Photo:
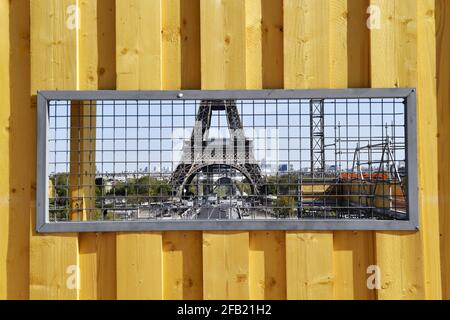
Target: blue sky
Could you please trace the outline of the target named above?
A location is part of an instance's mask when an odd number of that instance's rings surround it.
[[[150,171],[175,167],[181,154],[183,140],[190,138],[199,101],[143,101],[98,101],[96,113],[97,121],[97,139],[96,152],[97,170],[110,173],[131,172],[148,167]],[[250,100],[237,102],[246,135],[254,143],[256,160],[265,162],[274,168],[284,163],[291,164],[295,170],[310,166],[310,120],[308,100],[271,100],[265,101]],[[404,137],[404,107],[401,99],[371,100],[350,100],[325,100],[325,140],[327,165],[335,165],[340,158],[342,169],[351,166],[354,151],[358,139],[361,146],[378,142],[386,133],[385,125],[388,125],[388,134]],[[69,171],[70,108],[68,101],[58,101],[50,103],[49,146],[49,173]],[[228,132],[225,112],[214,112],[212,120],[209,138],[228,138]],[[350,150],[339,155],[336,151],[339,137],[341,150]],[[403,160],[404,152],[399,150],[396,154],[397,159]],[[403,138],[399,138],[396,142],[404,142]]]

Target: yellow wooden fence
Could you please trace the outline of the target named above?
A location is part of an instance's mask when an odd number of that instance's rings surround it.
[[[450,298],[450,142],[450,4],[446,0],[45,0],[0,0],[0,299],[358,299],[431,299]],[[42,235],[34,232],[36,175],[35,144],[36,90],[159,89],[184,89],[343,88],[347,87],[418,87],[419,177],[421,228],[419,232],[285,232],[281,231],[225,232],[80,233]],[[381,290],[369,290],[366,284],[369,265],[379,265],[381,272]],[[79,286],[73,286],[71,276],[79,269]]]

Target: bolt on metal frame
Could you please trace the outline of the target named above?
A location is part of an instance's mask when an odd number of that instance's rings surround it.
[[[341,89],[335,90],[155,91],[40,91],[37,97],[37,211],[36,228],[38,232],[86,232],[174,230],[418,230],[419,224],[416,119],[416,89]],[[166,167],[163,180],[156,178],[159,195],[147,196],[149,185],[139,185],[140,178],[150,176],[151,144],[160,145],[152,150],[161,154],[157,157],[162,172],[163,154],[174,151],[174,142],[160,137],[163,130],[174,130],[174,119],[183,123],[182,128],[190,130],[180,151],[184,158],[195,159],[195,152],[188,152],[196,129],[202,137],[202,150],[212,143],[208,136],[213,112],[219,112],[219,127],[229,128],[231,140],[216,141],[207,165],[198,165],[195,171],[189,161],[172,163]],[[259,149],[253,138],[245,136],[245,130],[259,125],[267,130],[268,124],[286,131],[281,140],[287,141],[288,149],[279,149],[288,155],[276,173],[267,175],[265,159],[243,163],[234,136],[246,142],[241,150],[244,159],[252,159],[256,152],[267,152],[267,146]],[[225,186],[226,192],[237,192],[236,176],[256,187],[246,198],[253,208],[261,207],[257,214],[248,213],[244,219],[243,212],[252,211],[237,204],[233,219],[230,213],[212,213],[211,208],[202,213],[203,208],[211,205],[206,194],[199,195],[199,185],[203,184],[203,191]],[[114,166],[122,161],[125,165],[125,172],[119,182],[126,185],[125,195],[117,195],[115,184],[107,193],[104,185],[105,167],[109,162]],[[169,205],[172,219],[160,214],[147,219],[121,218],[115,212],[125,209],[150,211],[152,200],[159,201],[159,209]],[[163,195],[164,183],[170,179],[171,190],[190,207],[182,212],[172,204],[173,196]],[[215,152],[225,148],[231,145],[231,158],[220,161]],[[193,104],[197,107],[189,117],[198,120],[195,125],[186,125],[186,109]],[[132,182],[136,189],[146,187],[144,194],[126,195]],[[385,128],[380,132],[372,123],[376,118]],[[150,129],[160,130],[159,139],[152,139]],[[152,104],[159,108],[157,115],[149,115]],[[101,189],[91,182],[99,175]],[[141,162],[149,163],[146,171],[139,167]],[[286,111],[279,117],[278,109],[286,106]],[[404,161],[403,174],[396,164]],[[64,169],[50,171],[50,164]],[[102,214],[108,211],[113,216],[106,219]],[[141,137],[139,128],[145,128],[146,135]],[[160,122],[153,128],[149,122],[154,120]],[[396,105],[404,107],[397,116]],[[310,163],[309,170],[302,167],[302,163]],[[148,154],[139,162],[140,152]],[[288,204],[279,204],[280,199],[287,199]],[[180,107],[181,112],[176,114],[174,105]],[[303,127],[310,132],[302,137]],[[117,115],[117,105],[124,106]],[[197,189],[195,197],[187,194]],[[119,198],[126,205],[116,205]],[[265,109],[255,111],[256,104]],[[268,108],[277,109],[275,113],[268,112]],[[106,208],[107,199],[114,201]],[[288,212],[288,216],[273,213]],[[301,146],[290,147],[297,141]],[[309,148],[301,148],[308,141]],[[65,154],[59,160],[57,153]],[[206,177],[203,183],[198,176]],[[220,125],[221,118],[227,125]],[[248,106],[252,112],[244,112]],[[182,187],[188,181],[189,188]],[[269,187],[267,182],[276,181]],[[402,117],[401,123],[394,122]]]

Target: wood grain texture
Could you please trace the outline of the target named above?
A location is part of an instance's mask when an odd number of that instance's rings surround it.
[[[77,5],[75,0],[46,0],[42,1],[31,1],[31,96],[35,95],[38,90],[62,90],[77,89],[77,28],[68,28],[68,7]],[[79,291],[76,286],[72,288],[68,283],[69,277],[75,274],[79,264],[78,257],[78,241],[77,234],[66,234],[38,235],[35,231],[35,206],[33,196],[30,201],[31,224],[30,253],[30,299],[78,299]],[[31,160],[35,168],[34,160]]]
[[[424,269],[425,295],[427,299],[442,299],[440,252],[439,221],[440,217],[439,204],[439,184],[438,180],[439,172],[438,145],[438,122],[437,87],[436,78],[437,74],[436,55],[436,38],[431,36],[436,34],[435,0],[424,0],[418,2],[418,55],[417,59],[418,69],[417,75],[418,79],[418,101],[419,137],[418,141],[420,162],[419,183],[421,194],[420,202],[422,229],[422,245],[424,257]]]
[[[164,263],[164,299],[176,299],[181,300],[202,299],[203,295],[203,283],[202,252],[202,232],[165,232],[163,237]]]
[[[448,182],[450,179],[450,168],[448,165],[448,159],[450,159],[450,129],[448,125],[450,122],[450,113],[449,109],[450,103],[450,61],[448,58],[450,50],[450,2],[443,0],[438,0],[436,3],[436,12],[437,50],[436,54],[437,62],[437,83],[438,105],[438,129],[439,191],[440,235],[440,247],[442,279],[442,293],[444,299],[450,299],[450,195],[450,186]]]
[[[116,43],[117,89],[122,90],[148,90],[153,89],[157,90],[162,88],[162,2],[158,0],[153,1],[137,0],[128,1],[118,0],[116,4]],[[116,241],[117,281],[117,299],[163,299],[163,243],[161,231],[152,233],[118,233]]]
[[[163,3],[163,14],[163,89],[200,89],[200,1],[175,0]],[[202,232],[163,232],[163,253],[164,299],[201,299],[203,295],[202,260]]]
[[[283,88],[283,36],[282,32],[283,24],[283,2],[259,0],[246,1],[246,55],[247,89],[278,88]],[[250,299],[286,299],[285,236],[284,231],[251,231],[249,235],[249,273]],[[271,263],[271,261],[279,261],[280,263]]]
[[[332,64],[332,79],[331,87],[368,87],[370,83],[370,34],[366,24],[369,1],[352,0],[335,1],[332,6],[332,39],[332,50],[335,52],[331,54]],[[367,268],[374,263],[373,232],[351,232],[339,231],[334,233],[333,248],[333,259],[335,276],[334,291],[334,299],[375,299],[375,291],[367,289]]]
[[[211,1],[201,0],[200,4],[201,52],[201,68],[202,89],[243,89],[247,86],[246,77],[246,37],[245,2],[241,0]],[[205,299],[249,299],[249,232],[203,232],[203,294]]]
[[[421,215],[421,231],[412,233],[402,232],[377,232],[375,237],[376,245],[376,263],[381,268],[382,289],[378,291],[378,299],[411,299],[436,298],[440,297],[440,283],[433,274],[439,266],[439,261],[430,249],[437,251],[436,235],[438,207],[436,198],[437,190],[437,168],[432,159],[437,151],[436,131],[436,93],[434,89],[435,67],[428,51],[434,52],[433,43],[429,43],[430,20],[429,15],[434,16],[434,5],[431,1],[426,4],[412,0],[398,1],[372,1],[371,3],[380,7],[382,14],[381,29],[371,29],[372,53],[372,87],[417,87],[419,92],[418,103],[419,161],[419,199]],[[430,135],[422,136],[423,132],[431,130]],[[420,139],[427,139],[427,142],[420,143]],[[423,77],[428,80],[425,84]]]
[[[10,78],[9,68],[10,64],[9,23],[9,1],[4,0],[0,2],[0,39],[8,39],[8,41],[0,41],[0,96],[5,104],[0,110],[0,128],[2,128],[0,135],[0,149],[4,151],[0,155],[0,161],[6,165],[1,169],[0,182],[0,211],[7,214],[0,214],[0,300],[7,299],[8,282],[7,261],[9,237],[9,221],[10,203],[9,196],[10,188],[9,183],[10,177],[8,169],[9,167],[9,133],[7,129],[9,126],[9,119],[11,110],[9,89],[10,87]]]
[[[339,47],[338,42],[342,44],[342,39],[332,43],[330,41],[330,32],[332,24],[331,14],[336,8],[336,3],[322,0],[284,0],[284,85],[286,89],[328,88],[331,84],[331,65],[341,59],[337,51]],[[333,232],[286,232],[286,265],[287,299],[332,299],[334,294],[333,287],[334,276],[333,265]],[[335,17],[335,23],[343,20]]]
[[[115,67],[115,47],[110,45],[116,43],[110,39],[115,37],[114,26],[114,2],[110,0],[106,1],[90,0],[92,1],[79,1],[79,9],[80,21],[78,42],[79,46],[78,52],[79,62],[78,70],[79,78],[79,88],[84,90],[115,89],[115,79],[111,80],[113,73],[110,69],[110,64]],[[116,298],[116,258],[115,233],[79,233],[80,288],[79,298],[84,300],[111,299]],[[70,171],[73,176],[79,172],[88,172],[82,175],[82,185],[95,185],[95,161],[93,166],[87,166],[84,170],[75,165],[75,169]],[[82,135],[87,139],[93,139],[71,149],[72,152],[78,148],[86,150],[95,150],[96,129],[91,130],[82,130]],[[90,121],[83,120],[85,127],[95,128],[95,118],[89,118],[85,116],[96,115],[96,106],[85,103],[82,114]],[[82,193],[89,197],[95,197],[95,188],[86,188]],[[95,154],[88,152],[84,152],[86,159],[83,161],[95,160]],[[72,112],[72,121],[78,122],[75,116],[81,112]],[[94,201],[88,201],[86,205],[90,208],[95,207]],[[85,213],[86,218],[92,218],[91,214]]]
[[[10,95],[10,110],[8,131],[9,135],[9,196],[10,206],[8,227],[10,231],[9,234],[7,260],[7,274],[8,288],[7,293],[9,299],[29,299],[30,267],[29,263],[30,257],[29,253],[30,243],[30,214],[34,214],[34,195],[36,170],[34,166],[34,161],[30,161],[29,157],[23,155],[32,154],[35,149],[35,106],[30,107],[30,5],[28,1],[15,1],[10,3],[9,20],[10,36],[1,39],[10,43],[10,60],[9,69],[10,85],[9,89]]]

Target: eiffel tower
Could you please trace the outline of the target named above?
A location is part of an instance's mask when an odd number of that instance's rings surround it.
[[[186,187],[189,186],[196,175],[201,172],[208,174],[219,172],[224,168],[231,170],[237,170],[243,175],[251,186],[253,195],[261,195],[264,191],[265,181],[261,174],[261,170],[254,156],[253,147],[253,142],[246,138],[236,104],[235,100],[202,100],[200,104],[195,123],[190,139],[185,141],[183,147],[181,160],[171,178],[171,183],[174,189],[174,193],[179,197],[183,196]],[[218,112],[225,111],[228,125],[229,135],[230,139],[208,139],[209,131],[213,112]]]

